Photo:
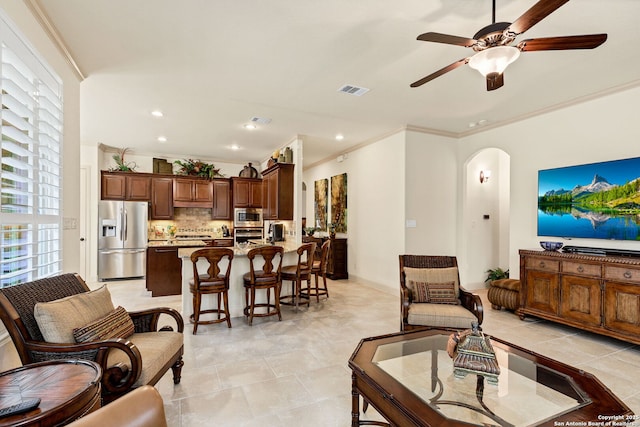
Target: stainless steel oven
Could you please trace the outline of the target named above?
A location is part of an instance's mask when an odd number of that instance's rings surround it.
[[[234,228],[234,240],[235,244],[249,241],[250,240],[263,240],[263,228]]]
[[[234,228],[263,228],[263,222],[262,209],[258,208],[234,208]]]

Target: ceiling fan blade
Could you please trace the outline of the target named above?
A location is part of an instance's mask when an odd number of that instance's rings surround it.
[[[409,85],[414,88],[422,85],[440,76],[461,66],[466,64],[470,58],[464,58],[447,66]]]
[[[591,35],[568,36],[560,37],[555,37],[528,39],[522,41],[516,46],[522,51],[536,51],[557,50],[580,49],[592,49],[598,47],[607,40],[607,34],[593,34]]]
[[[507,31],[511,31],[517,35],[523,33],[546,17],[560,7],[570,0],[539,0],[539,1],[511,24]]]
[[[429,32],[421,34],[417,38],[417,40],[455,45],[467,47],[470,47],[476,44],[478,42],[476,40],[463,37],[456,36],[433,32]]]
[[[503,86],[504,84],[504,73],[500,74],[491,74],[487,75],[486,79],[487,87],[487,91],[490,91],[495,90]]]

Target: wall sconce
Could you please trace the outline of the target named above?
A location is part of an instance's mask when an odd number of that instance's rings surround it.
[[[487,170],[485,171],[480,171],[480,177],[479,175],[480,183],[482,183],[487,182],[491,176],[491,170]]]

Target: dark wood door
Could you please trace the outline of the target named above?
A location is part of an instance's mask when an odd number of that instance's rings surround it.
[[[124,175],[112,174],[106,171],[101,171],[101,200],[124,200],[126,196],[126,178]]]
[[[151,178],[148,176],[131,174],[131,175],[126,176],[126,195],[125,199],[131,201],[150,201],[151,197]]]
[[[560,308],[560,315],[566,319],[578,321],[583,324],[598,326],[601,324],[602,296],[601,283],[599,279],[582,277],[570,275],[563,275],[561,279],[561,292],[562,298]]]
[[[245,208],[250,207],[251,200],[250,199],[251,195],[250,190],[250,182],[247,180],[237,179],[233,179],[233,203],[234,207],[241,208]]]
[[[199,203],[206,203],[210,204],[213,203],[213,187],[211,181],[199,180],[195,180],[192,182],[193,188],[192,192],[193,196],[193,201]]]
[[[213,202],[212,219],[216,219],[227,220],[232,219],[231,198],[231,186],[229,180],[214,180],[213,185]]]
[[[153,178],[151,182],[151,219],[155,219],[159,220],[166,219],[173,219],[173,179],[167,177],[165,178]]]
[[[147,260],[146,283],[147,290],[152,291],[152,297],[160,296],[177,295],[181,294],[181,273],[182,265],[181,260],[178,256],[178,247],[152,247],[147,249]]]
[[[192,189],[192,180],[187,178],[174,178],[173,185],[173,200],[177,202],[190,202],[193,200]]]
[[[263,185],[262,180],[254,180],[249,183],[249,202],[250,206],[248,207],[260,208],[262,207],[262,203]]]

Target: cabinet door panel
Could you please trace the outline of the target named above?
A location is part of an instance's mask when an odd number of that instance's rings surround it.
[[[193,202],[201,202],[206,203],[211,202],[212,204],[213,200],[212,183],[208,181],[193,181]]]
[[[234,207],[243,208],[250,207],[250,183],[247,181],[234,180],[234,184],[233,201]]]
[[[605,284],[605,296],[604,317],[605,327],[636,335],[640,335],[640,289],[637,285],[611,282]]]
[[[557,315],[559,307],[559,282],[558,275],[554,273],[535,271],[527,271],[526,286],[526,306],[530,308]]]
[[[250,183],[250,207],[261,208],[262,206],[262,201],[263,187],[262,182],[256,182],[258,181]]]
[[[602,295],[600,280],[580,277],[568,275],[564,275],[561,280],[561,293],[562,297],[560,313],[564,318],[575,320],[587,324],[598,326],[601,324],[601,319]]]
[[[193,197],[192,194],[192,180],[187,179],[175,178],[174,181],[173,195],[174,201],[191,202]]]
[[[126,190],[125,176],[121,175],[114,175],[107,173],[106,174],[103,170],[101,178],[101,199],[106,200],[125,200]]]
[[[133,201],[150,201],[150,178],[147,176],[136,176],[132,175],[126,177],[126,200]]]
[[[173,219],[173,178],[153,178],[151,185],[152,189],[151,200],[151,219]]]
[[[213,198],[214,196],[213,204],[212,219],[231,219],[232,215],[231,213],[230,186],[229,181],[214,181],[213,186]]]

